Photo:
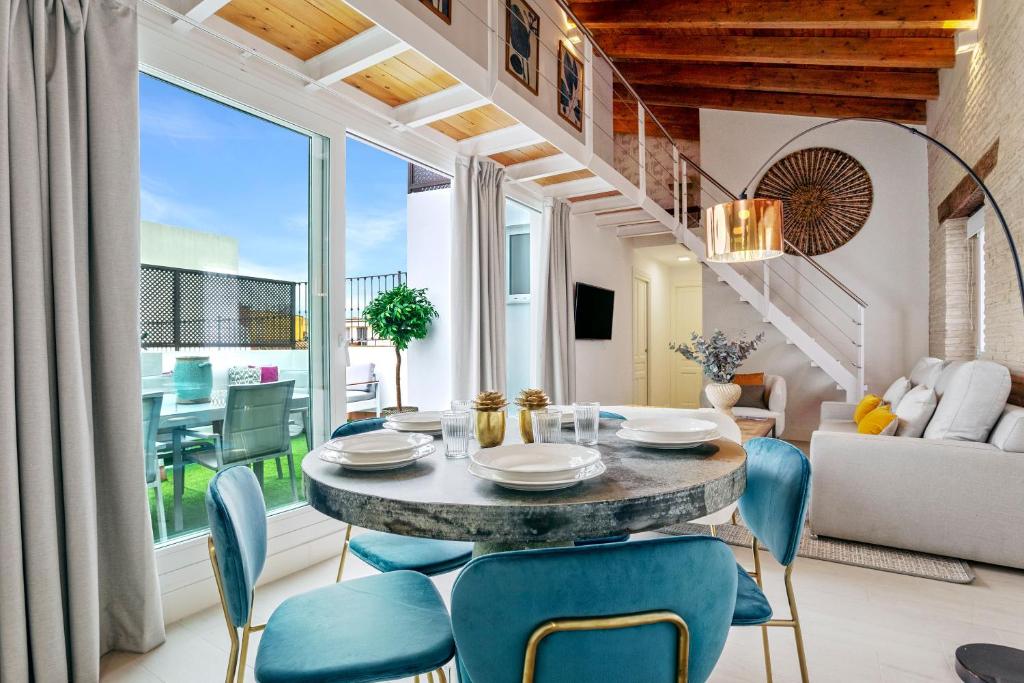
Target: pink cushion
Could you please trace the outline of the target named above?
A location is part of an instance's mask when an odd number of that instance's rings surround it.
[[[261,383],[275,382],[279,380],[279,371],[277,366],[264,366],[260,368],[261,376]]]

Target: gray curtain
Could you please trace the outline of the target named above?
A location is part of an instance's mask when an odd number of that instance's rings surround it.
[[[570,205],[561,199],[545,203],[540,231],[534,240],[533,257],[536,265],[533,269],[533,315],[535,376],[539,386],[544,389],[556,404],[571,404],[575,399],[575,355],[573,277],[571,257]]]
[[[457,161],[453,197],[452,272],[451,279],[453,331],[452,386],[453,398],[470,399],[483,390],[506,392],[506,270],[504,169],[493,162],[485,159],[459,157]]]
[[[0,6],[0,250],[0,628],[0,680],[9,683],[24,681],[97,681],[100,655],[111,649],[147,650],[163,641],[163,628],[142,457],[138,311],[139,258],[137,36],[135,3],[128,0],[8,0]]]

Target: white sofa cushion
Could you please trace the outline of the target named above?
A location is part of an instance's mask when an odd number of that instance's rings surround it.
[[[965,363],[965,361],[951,361],[944,366],[936,382],[934,387],[936,395],[940,400],[944,395],[952,379],[956,373]]]
[[[891,384],[882,397],[883,402],[888,403],[895,408],[912,387],[910,380],[905,377],[900,377]]]
[[[938,401],[935,390],[929,387],[922,385],[912,389],[906,393],[894,410],[899,422],[896,432],[896,436],[915,437],[920,437],[924,432],[935,411]]]
[[[995,362],[978,360],[968,362],[956,370],[946,387],[946,391],[924,433],[925,439],[942,439],[981,442],[985,441],[1002,414],[1010,391],[1010,375],[1007,368]]]
[[[816,431],[855,434],[857,433],[857,425],[853,420],[830,419],[828,420],[822,420]]]
[[[914,386],[922,385],[934,387],[941,372],[944,364],[941,359],[930,357],[922,357],[914,366],[910,373],[909,378],[911,382]]]
[[[1004,409],[1002,416],[997,423],[990,437],[989,442],[1004,451],[1015,453],[1024,453],[1024,408],[1008,405]]]

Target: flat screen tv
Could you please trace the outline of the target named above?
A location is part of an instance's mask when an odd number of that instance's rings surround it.
[[[614,301],[614,291],[579,282],[575,286],[575,339],[608,340],[612,339],[612,328]]]

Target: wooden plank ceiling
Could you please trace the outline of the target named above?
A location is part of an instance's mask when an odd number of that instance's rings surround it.
[[[908,123],[925,123],[925,101],[938,98],[938,70],[954,66],[956,30],[975,28],[975,0],[572,0],[572,9],[660,119],[663,112],[671,134],[693,140],[682,132],[696,119],[677,110],[707,108],[829,117],[864,116],[888,118]],[[616,127],[627,128],[628,106],[617,107]]]
[[[220,17],[305,61],[315,57],[373,27],[374,23],[340,0],[232,0],[217,12]],[[397,107],[457,85],[459,81],[411,48],[343,79],[344,83],[359,90],[391,107]],[[493,105],[485,105],[426,124],[456,141],[514,125],[518,121]]]

